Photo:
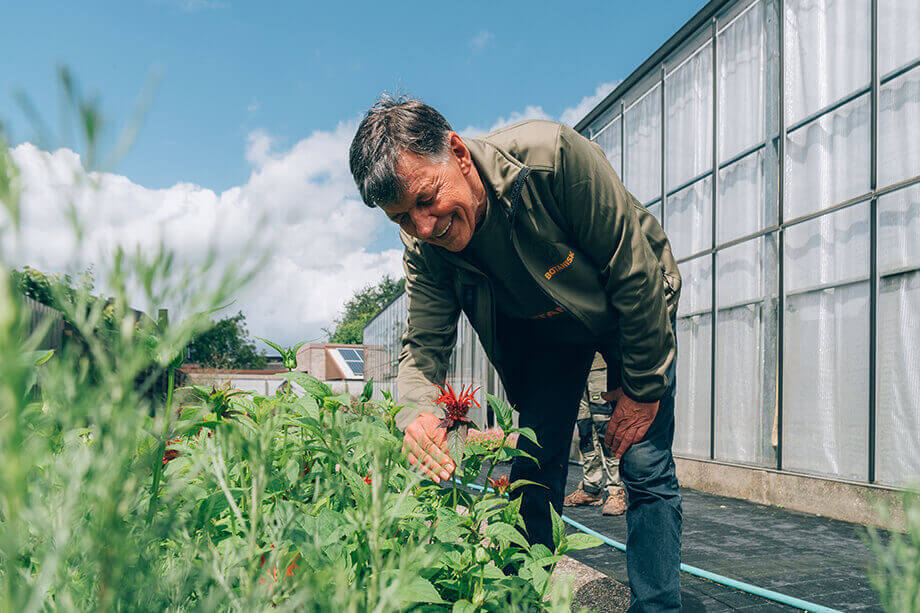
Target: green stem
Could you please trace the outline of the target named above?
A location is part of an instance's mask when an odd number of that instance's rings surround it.
[[[160,480],[163,466],[162,461],[165,454],[166,440],[171,418],[171,413],[175,368],[171,366],[168,370],[168,386],[166,404],[166,418],[163,430],[154,460],[154,469],[152,486],[150,499],[146,518],[148,523],[152,521],[156,508]]]
[[[498,448],[489,460],[490,464],[489,470],[487,471],[486,478],[483,489],[480,492],[477,498],[477,503],[482,500],[489,486],[489,479],[490,479],[495,467],[499,453],[504,448],[507,437],[507,433],[503,433],[503,437]]]

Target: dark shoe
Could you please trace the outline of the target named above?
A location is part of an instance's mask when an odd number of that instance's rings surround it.
[[[587,492],[580,486],[577,490],[565,497],[563,504],[564,507],[587,506],[598,506],[602,504],[603,499],[601,494],[591,494]]]
[[[622,488],[615,488],[611,494],[607,498],[602,510],[602,514],[606,516],[616,516],[624,514],[626,512],[627,506],[625,492]]]

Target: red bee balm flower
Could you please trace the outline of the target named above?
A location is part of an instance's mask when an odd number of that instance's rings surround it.
[[[364,478],[364,482],[369,485],[372,483],[372,482],[369,471],[366,476]]]
[[[508,475],[502,475],[497,478],[489,478],[489,484],[498,494],[503,495],[507,491],[510,486],[510,483]]]
[[[480,387],[473,389],[472,383],[466,391],[461,387],[461,393],[458,398],[449,383],[445,383],[447,391],[440,386],[437,386],[441,394],[434,402],[443,405],[444,415],[439,425],[445,427],[449,430],[454,428],[464,423],[469,423],[470,421],[466,416],[471,405],[475,403],[478,408],[480,406],[474,397],[475,392],[482,388]]]

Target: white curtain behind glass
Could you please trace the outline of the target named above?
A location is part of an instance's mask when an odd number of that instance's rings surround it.
[[[666,118],[666,188],[670,190],[712,167],[712,44],[707,42],[703,47],[665,78]]]
[[[916,0],[878,0],[878,10],[879,24],[878,28],[879,48],[879,71],[882,76],[920,57],[920,8],[920,3]]]
[[[879,482],[898,485],[920,482],[920,269],[920,204],[920,184],[878,198],[879,225],[878,264],[881,277],[879,285],[878,336],[878,380],[876,477]]]
[[[711,178],[707,177],[668,197],[665,209],[665,226],[675,258],[680,259],[710,248],[711,240],[712,212],[711,214],[712,189]]]
[[[621,140],[622,132],[622,121],[618,118],[609,124],[595,139],[598,144],[604,151],[607,157],[618,176],[622,176],[622,144]]]
[[[868,352],[869,296],[868,281],[852,282],[868,275],[868,205],[861,204],[789,228],[786,232],[785,255],[785,284],[787,293],[784,324],[783,463],[786,468],[859,479],[867,479],[868,429]],[[809,289],[821,284],[846,284],[822,289]]]
[[[777,319],[776,315],[777,265],[775,235],[754,239],[726,249],[717,254],[717,274],[716,387],[715,454],[720,459],[765,465],[775,465]]]
[[[920,67],[918,67],[881,86],[878,133],[878,187],[884,187],[920,174]],[[916,37],[920,40],[920,28]]]
[[[869,95],[866,94],[811,123],[789,134],[786,149],[785,185],[786,189],[784,200],[785,219],[789,220],[839,203],[869,191],[870,141],[870,114]]]
[[[624,183],[627,189],[642,203],[646,203],[660,196],[661,184],[661,107],[660,85],[655,85],[645,96],[625,113],[626,145],[626,168]]]
[[[785,79],[786,123],[790,125],[818,110],[869,84],[870,76],[870,0],[785,0]]]
[[[710,312],[700,313],[711,308],[712,276],[711,259],[707,256],[679,264],[684,286],[679,305],[677,327],[677,388],[675,402],[675,422],[676,426],[674,448],[676,452],[708,458],[710,449],[711,379],[711,346],[712,318]]]
[[[763,19],[764,13],[762,1],[758,3],[728,26],[718,37],[719,73],[719,162],[724,161],[743,150],[764,140],[765,118],[764,85],[765,81],[766,56]]]
[[[766,195],[764,181],[764,151],[760,150],[719,171],[717,218],[717,241],[721,243],[756,232],[765,226]]]

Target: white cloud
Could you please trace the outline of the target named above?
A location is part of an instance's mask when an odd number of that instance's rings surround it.
[[[543,110],[542,106],[537,106],[529,105],[522,111],[513,111],[508,116],[499,118],[487,129],[475,126],[469,126],[460,132],[463,136],[474,137],[511,125],[518,122],[530,119],[540,119],[551,120],[553,118]]]
[[[597,86],[593,95],[585,96],[579,103],[572,107],[566,108],[560,115],[559,121],[568,125],[573,126],[608,95],[622,80],[601,83]]]
[[[477,33],[470,41],[470,46],[473,51],[478,53],[484,50],[494,38],[494,35],[489,31],[484,29]]]
[[[474,137],[529,119],[541,119],[558,121],[573,126],[582,118],[622,81],[618,80],[599,84],[592,95],[583,97],[576,105],[564,109],[558,118],[554,118],[544,110],[542,106],[530,105],[519,111],[513,111],[507,116],[498,118],[490,127],[486,128],[471,125],[460,131],[461,136]]]
[[[27,142],[11,150],[23,177],[23,228],[15,260],[51,272],[82,269],[88,263],[101,273],[115,246],[155,248],[161,240],[182,260],[194,264],[204,261],[212,237],[218,250],[228,259],[253,237],[260,219],[266,219],[262,243],[273,252],[260,276],[231,308],[244,310],[251,333],[287,343],[319,337],[354,292],[387,274],[399,278],[402,274],[400,248],[373,253],[366,250],[380,231],[396,232],[380,212],[365,207],[360,201],[348,168],[347,151],[358,120],[342,122],[332,131],[317,131],[285,150],[269,134],[259,129],[249,134],[244,154],[253,169],[247,182],[219,193],[185,181],[164,189],[148,189],[124,176],[110,173],[85,174],[79,155],[68,149],[45,152]],[[554,119],[540,106],[531,105],[497,119],[488,129],[469,125],[461,134],[472,137],[527,119]],[[618,83],[600,83],[594,93],[562,112],[558,120],[572,124],[580,119]],[[74,254],[73,235],[63,210],[70,201],[88,221],[83,250]]]
[[[401,250],[393,249],[371,254],[366,249],[382,226],[391,232],[396,230],[378,211],[367,208],[360,201],[347,165],[347,148],[356,129],[356,121],[340,123],[335,130],[315,132],[286,151],[274,151],[272,139],[262,131],[251,133],[245,154],[253,168],[248,182],[220,193],[187,182],[164,189],[148,189],[120,175],[108,173],[85,174],[79,156],[66,148],[47,153],[26,142],[11,151],[23,177],[23,225],[15,260],[51,272],[79,269],[91,263],[100,279],[115,245],[153,249],[162,241],[184,262],[199,264],[204,260],[212,236],[219,252],[228,260],[254,235],[261,217],[267,220],[259,243],[272,253],[259,276],[230,309],[244,311],[250,333],[288,344],[319,337],[357,289],[378,281],[383,275],[402,276]],[[83,251],[75,254],[72,233],[62,210],[71,201],[87,220]]]

